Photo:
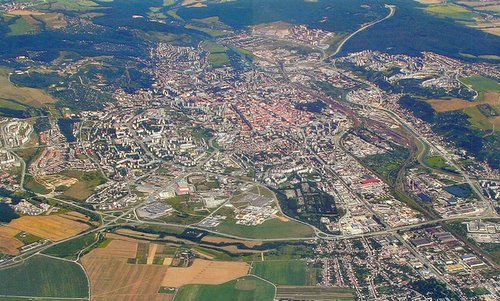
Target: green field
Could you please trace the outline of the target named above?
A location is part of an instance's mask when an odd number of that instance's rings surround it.
[[[209,300],[226,301],[270,301],[274,299],[275,291],[275,287],[268,283],[252,276],[247,276],[219,285],[188,285],[181,287],[175,297],[174,301],[205,301]]]
[[[430,156],[426,158],[425,159],[425,163],[430,167],[436,169],[441,169],[447,171],[455,171],[455,169],[447,163],[445,159],[441,156]]]
[[[474,77],[461,78],[460,80],[467,85],[471,86],[472,88],[473,89],[479,92],[483,92],[492,91],[500,92],[500,84],[495,80],[486,77],[478,76],[472,76]]]
[[[58,244],[47,249],[42,252],[48,255],[69,259],[76,259],[80,251],[92,245],[97,239],[97,234],[93,233],[90,233],[74,239]]]
[[[213,29],[205,27],[198,26],[189,24],[189,25],[184,26],[189,29],[192,29],[204,32],[208,34],[213,37],[218,37],[223,36],[228,34],[228,33],[222,30]]]
[[[62,195],[71,199],[78,200],[82,201],[86,199],[92,194],[94,189],[99,185],[103,184],[106,180],[99,171],[94,171],[84,172],[77,170],[65,170],[60,174],[80,180],[67,189]]]
[[[12,36],[21,35],[27,34],[39,30],[38,22],[30,16],[20,16],[22,17],[17,17],[17,18],[14,23],[9,25],[10,32],[7,34]]]
[[[84,272],[77,264],[69,262],[38,255],[31,258],[19,265],[0,270],[0,295],[9,296],[59,297],[74,298],[86,297],[88,294],[88,283]]]
[[[51,191],[47,189],[43,185],[39,183],[36,179],[29,175],[26,175],[25,180],[24,186],[26,189],[35,193],[42,194],[47,194]]]
[[[477,106],[473,107],[470,107],[463,110],[469,117],[468,120],[474,129],[475,128],[484,130],[488,130],[493,129],[493,124],[489,121],[487,116],[486,116],[479,110]]]
[[[479,15],[466,9],[463,7],[451,4],[444,5],[433,5],[426,8],[427,11],[435,14],[447,17],[458,20],[465,21],[475,21],[474,17],[475,18],[480,16]]]
[[[282,238],[305,237],[313,237],[314,232],[311,227],[291,220],[286,222],[280,220],[275,217],[274,219],[268,220],[261,224],[256,226],[248,226],[235,224],[234,221],[227,220],[217,227],[217,230],[224,233],[247,238],[259,238],[263,239],[272,238]]]
[[[272,282],[278,285],[298,285],[302,286],[309,285],[313,286],[317,284],[317,269],[308,264],[304,261],[298,260],[292,260],[288,261],[275,261],[253,262],[252,274],[254,274]]]
[[[304,286],[279,286],[277,290],[276,297],[278,299],[290,299],[299,298],[302,300],[318,300],[341,301],[351,301],[355,300],[354,289],[350,288],[336,287],[305,286]]]

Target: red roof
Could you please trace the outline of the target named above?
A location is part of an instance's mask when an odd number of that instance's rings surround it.
[[[361,184],[368,184],[380,182],[380,180],[375,178],[371,179],[368,179],[361,181]]]

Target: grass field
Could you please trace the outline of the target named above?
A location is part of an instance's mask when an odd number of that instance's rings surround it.
[[[274,299],[275,291],[275,287],[267,282],[251,276],[247,276],[219,285],[187,285],[181,288],[176,295],[174,301],[204,301],[208,300],[227,301],[270,301]]]
[[[97,239],[97,234],[91,233],[82,236],[59,244],[51,247],[43,251],[43,253],[49,255],[62,258],[74,260],[80,252],[82,250],[92,245]]]
[[[227,32],[220,30],[204,27],[188,24],[188,25],[184,26],[189,29],[192,29],[204,32],[208,34],[213,37],[220,37],[228,34]]]
[[[27,190],[40,194],[47,194],[51,191],[47,189],[45,189],[47,188],[36,180],[36,179],[29,175],[26,175],[25,180],[24,186]]]
[[[500,84],[495,80],[488,78],[480,76],[472,76],[474,77],[461,78],[460,80],[467,85],[471,86],[472,88],[473,89],[479,92],[484,92],[493,91],[500,92]]]
[[[476,17],[479,17],[479,15],[473,12],[468,10],[464,7],[452,4],[446,4],[442,5],[432,5],[426,8],[427,11],[436,14],[440,15],[454,19],[464,21],[474,21]]]
[[[229,63],[229,56],[227,55],[227,51],[228,49],[224,46],[211,42],[205,42],[204,44],[204,48],[211,53],[208,56],[209,63],[210,63],[212,67],[219,67]]]
[[[93,192],[94,189],[99,185],[104,184],[105,180],[99,171],[84,172],[72,170],[67,170],[61,173],[61,174],[66,176],[72,178],[78,179],[78,182],[70,186],[62,195],[71,199],[82,201],[86,200]]]
[[[229,220],[224,222],[217,227],[217,230],[224,233],[249,238],[282,238],[305,237],[313,237],[314,233],[313,229],[308,226],[291,220],[286,222],[275,218],[268,220],[261,224],[256,226],[248,226],[235,224],[234,221]]]
[[[442,169],[446,171],[451,171],[455,170],[452,166],[448,165],[445,159],[441,156],[430,156],[426,158],[425,159],[426,164],[433,168],[438,169]]]
[[[39,31],[40,29],[40,22],[39,22],[31,16],[29,15],[18,16],[17,18],[13,24],[9,25],[10,32],[7,34],[12,36],[28,34],[34,32]]]
[[[310,285],[314,286],[317,282],[317,269],[300,260],[292,260],[288,261],[273,261],[253,262],[252,274],[254,274],[272,282],[278,285],[294,285],[303,286]]]
[[[23,104],[31,105],[37,107],[39,107],[47,103],[55,103],[56,99],[44,91],[40,89],[29,88],[25,87],[18,87],[14,85],[10,82],[8,78],[9,74],[12,70],[4,67],[0,67],[0,99],[9,100],[13,100]]]
[[[0,270],[0,295],[15,296],[55,297],[62,297],[73,298],[86,297],[88,294],[88,284],[84,272],[77,264],[69,262],[38,255],[29,259],[20,265]]]
[[[350,288],[330,287],[326,287],[310,286],[306,287],[302,286],[279,286],[276,294],[276,298],[290,299],[297,298],[308,300],[319,300],[342,301],[346,301],[355,300],[354,293],[354,289]]]
[[[479,110],[476,105],[475,107],[470,107],[463,110],[469,117],[468,119],[472,126],[473,127],[479,129],[485,130],[489,130],[493,128],[493,123],[489,120],[494,118],[489,118],[483,114],[482,114],[480,110]]]

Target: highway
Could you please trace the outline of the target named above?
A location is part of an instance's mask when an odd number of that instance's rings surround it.
[[[367,29],[368,28],[373,26],[390,18],[394,15],[396,10],[396,6],[395,5],[391,5],[385,4],[385,7],[389,8],[389,14],[385,17],[381,19],[368,23],[364,25],[349,35],[343,40],[341,41],[334,52],[326,58],[323,60],[327,60],[337,55],[342,49],[342,48],[348,40],[349,40],[357,34]]]

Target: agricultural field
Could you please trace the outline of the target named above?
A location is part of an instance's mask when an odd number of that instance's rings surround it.
[[[249,264],[242,262],[216,261],[195,258],[193,263],[186,267],[175,267],[171,265],[176,249],[164,244],[156,243],[150,243],[146,241],[122,236],[115,234],[108,234],[106,240],[91,252],[82,257],[82,263],[90,278],[92,294],[94,300],[148,300],[165,300],[167,290],[163,290],[159,294],[160,288],[180,287],[189,284],[221,284],[248,274]]]
[[[247,238],[265,239],[270,238],[282,238],[305,237],[311,237],[315,234],[313,230],[310,226],[291,220],[285,221],[277,218],[273,218],[259,225],[253,226],[239,225],[234,223],[234,221],[227,220],[218,226],[217,230],[224,233]]]
[[[97,234],[93,233],[90,233],[85,235],[69,240],[51,247],[43,251],[43,254],[72,260],[76,260],[81,251],[92,246],[93,244],[97,242]]]
[[[252,274],[256,275],[272,282],[278,285],[295,285],[299,286],[316,285],[317,281],[317,276],[318,270],[310,264],[300,260],[292,260],[288,261],[272,261],[254,262],[252,266]]]
[[[8,227],[20,231],[24,231],[40,237],[54,241],[58,241],[73,236],[90,228],[90,226],[84,223],[90,221],[87,217],[75,212],[68,212],[68,213],[48,215],[32,216],[23,216],[17,219],[12,220],[9,224],[2,227]]]
[[[9,73],[12,72],[12,69],[0,67],[0,99],[10,101],[15,101],[19,103],[36,107],[40,107],[48,103],[55,103],[56,99],[43,90],[39,89],[23,87],[18,87],[11,83],[9,79]]]
[[[490,3],[494,5],[487,5],[489,3],[469,1],[460,1],[453,3],[447,1],[437,0],[417,0],[417,1],[426,5],[425,10],[430,13],[439,17],[452,19],[461,24],[473,28],[495,35],[500,35],[500,31],[498,27],[500,23],[496,18],[487,18],[484,12],[493,13],[498,13],[500,6],[496,2]],[[497,59],[495,55],[481,55],[480,58],[487,59]],[[465,57],[470,55],[464,54]]]
[[[473,107],[479,104],[476,102],[469,101],[456,98],[448,99],[443,99],[432,99],[427,101],[430,105],[431,103],[432,108],[438,112],[445,112],[466,109],[464,108]]]
[[[88,283],[84,272],[80,266],[75,263],[51,258],[45,256],[37,255],[16,266],[0,269],[0,295],[9,296],[19,296],[80,298],[88,296]]]
[[[462,21],[474,21],[475,18],[479,17],[479,15],[461,6],[456,5],[452,4],[445,4],[441,5],[432,5],[426,8],[427,11],[435,14],[443,16]]]
[[[134,264],[127,264],[128,258],[135,258],[137,254],[138,242],[133,240],[121,240],[115,237],[108,245],[103,248],[96,248],[86,255],[81,260],[83,265],[90,279],[92,299],[97,301],[110,300],[114,300],[118,301],[123,300],[164,300],[164,295],[158,293],[163,277],[168,267],[160,265]]]
[[[187,285],[181,288],[177,293],[174,301],[204,301],[208,300],[227,301],[270,301],[274,299],[275,293],[275,287],[271,284],[260,279],[250,276],[246,276],[220,285]]]
[[[19,254],[19,252],[18,248],[22,247],[24,245],[23,242],[16,238],[16,235],[22,231],[19,231],[19,230],[7,227],[0,227],[0,253],[3,253],[11,255],[15,255]]]
[[[249,267],[248,263],[240,262],[213,261],[201,259],[195,259],[192,265],[186,268],[184,267],[169,267],[162,282],[162,286],[171,287],[180,287],[189,284],[209,284],[213,285],[218,284],[222,284],[228,281],[244,276],[248,274]]]
[[[448,112],[460,110],[467,114],[469,116],[468,120],[473,128],[483,130],[500,129],[500,85],[494,80],[489,78],[478,76],[475,77],[461,78],[461,81],[472,89],[478,92],[478,95],[474,101],[469,101],[455,98],[447,99],[431,99],[426,101],[428,102],[436,112]]]

